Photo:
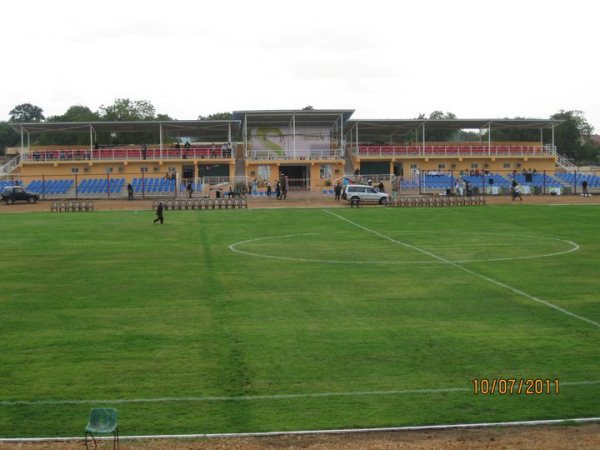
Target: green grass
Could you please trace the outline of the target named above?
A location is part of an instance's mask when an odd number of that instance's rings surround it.
[[[321,210],[167,211],[164,225],[152,225],[152,212],[41,213],[0,215],[2,286],[0,292],[0,437],[81,435],[91,406],[117,406],[122,434],[206,433],[391,426],[600,416],[600,383],[568,384],[575,381],[600,381],[600,327],[574,318],[481,277],[495,280],[600,324],[600,269],[599,208],[590,206],[514,206],[424,209],[338,209],[331,211],[381,235],[375,234]],[[560,395],[472,395],[472,378],[558,378],[561,383]],[[367,392],[380,394],[269,398],[259,396]],[[400,391],[462,387],[459,391],[405,393]],[[116,399],[165,399],[134,403],[114,403]],[[426,254],[422,250],[477,273],[480,277]],[[253,255],[232,252],[228,246],[245,240],[234,248]],[[354,262],[308,262],[301,259]]]

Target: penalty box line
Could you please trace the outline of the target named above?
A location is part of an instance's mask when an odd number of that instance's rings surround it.
[[[594,321],[590,319],[580,316],[554,304],[540,298],[531,295],[519,289],[513,287],[507,284],[484,275],[480,274],[461,265],[416,246],[397,240],[361,225],[335,213],[327,210],[322,210],[325,212],[356,227],[394,243],[421,253],[483,280],[511,291],[519,295],[558,311],[564,314],[585,322],[594,326],[600,328],[600,323]]]
[[[0,406],[25,406],[48,405],[70,405],[93,404],[118,404],[141,403],[186,402],[215,402],[238,401],[279,400],[293,399],[339,397],[366,396],[382,396],[447,393],[464,392],[473,392],[473,387],[455,387],[453,388],[431,388],[392,390],[359,391],[289,394],[277,394],[233,396],[201,396],[179,397],[167,397],[123,399],[67,400],[8,400],[0,401]],[[596,385],[600,384],[600,380],[560,382],[560,386],[575,386]]]

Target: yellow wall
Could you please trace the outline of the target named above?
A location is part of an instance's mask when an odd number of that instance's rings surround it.
[[[116,178],[126,178],[127,183],[137,177],[141,177],[141,167],[147,167],[148,171],[144,177],[163,177],[167,174],[170,167],[174,167],[177,173],[181,174],[183,165],[196,165],[196,174],[197,170],[198,161],[192,160],[178,161],[168,160],[159,161],[151,160],[143,161],[112,161],[108,162],[82,161],[27,162],[23,163],[21,167],[21,176],[25,178],[40,178],[43,176],[50,178],[68,178],[76,176],[71,171],[72,168],[80,168],[77,177],[81,180],[88,178],[101,178],[106,177],[106,169],[110,167],[114,170],[110,175]],[[235,165],[229,160],[211,160],[211,164],[229,164],[229,176],[235,176]],[[201,160],[204,165],[206,160]]]

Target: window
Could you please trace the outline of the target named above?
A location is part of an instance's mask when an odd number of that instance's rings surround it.
[[[89,167],[84,167],[84,173],[89,173]]]
[[[470,167],[472,168],[470,169],[476,169],[480,166],[479,165],[478,163],[472,163]]]
[[[418,168],[417,164],[410,164],[410,169],[416,169]]]
[[[451,164],[451,169],[456,169],[457,165],[455,164]]]
[[[176,173],[176,167],[174,166],[169,166],[167,170],[168,173]]]
[[[148,167],[141,167],[140,170],[141,173],[147,173],[148,171]]]
[[[113,173],[113,167],[106,167],[105,169],[105,173],[109,174],[112,173]]]
[[[123,173],[124,171],[124,167],[120,166],[118,169],[119,173]]]
[[[521,168],[522,166],[523,165],[519,162],[518,161],[515,165],[516,168]]]
[[[333,175],[332,167],[333,166],[325,164],[321,164],[323,165],[320,165],[320,178],[323,179],[331,179]]]
[[[258,168],[258,180],[263,181],[267,181],[271,179],[270,166],[268,165],[259,165]]]
[[[445,170],[446,166],[446,164],[441,163],[439,164],[438,165],[438,170]]]
[[[77,167],[72,167],[71,169],[71,173],[74,174],[80,173],[79,172],[79,168]]]
[[[511,165],[510,163],[503,163],[503,168],[506,169],[510,169]]]
[[[159,172],[160,169],[159,166],[154,166],[153,169],[154,172]]]

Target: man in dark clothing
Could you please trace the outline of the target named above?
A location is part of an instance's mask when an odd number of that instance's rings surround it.
[[[132,186],[131,183],[128,183],[127,188],[128,196],[128,200],[132,200],[134,199],[133,197],[134,191]]]
[[[164,219],[163,215],[164,205],[163,201],[162,203],[161,201],[157,207],[156,213],[157,217],[154,221],[154,223],[160,221],[161,224],[163,224]]]
[[[192,198],[193,191],[193,187],[191,182],[188,182],[186,189],[188,193],[188,198]]]
[[[585,196],[590,196],[588,189],[588,181],[584,179],[582,182],[582,195]]]
[[[341,182],[338,181],[335,186],[334,189],[335,196],[335,200],[340,200],[342,191],[342,187]]]

